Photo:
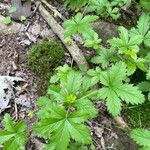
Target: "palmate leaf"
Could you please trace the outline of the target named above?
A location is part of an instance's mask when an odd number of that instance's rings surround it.
[[[140,82],[138,85],[139,89],[143,92],[149,92],[150,90],[150,82],[146,81],[142,81],[144,82]]]
[[[115,61],[119,60],[116,55],[115,50],[113,48],[109,49],[104,49],[106,48],[102,47],[98,49],[97,52],[98,55],[93,57],[91,60],[92,63],[102,65],[100,66],[104,69],[108,67],[111,61],[112,62],[117,62]]]
[[[102,40],[98,38],[100,37],[98,35],[95,31],[93,34],[94,35],[88,38],[90,39],[86,39],[85,44],[84,42],[84,46],[90,48],[99,49],[100,48],[100,44]]]
[[[87,8],[87,12],[93,12],[93,11],[97,13],[98,15],[104,13],[105,10],[106,12],[106,7],[109,3],[108,0],[91,0],[89,3],[88,7]]]
[[[65,80],[61,81],[60,82],[60,86],[56,85],[52,86],[50,86],[48,90],[48,94],[50,95],[51,99],[58,102],[63,104],[66,103],[70,105],[70,103],[73,107],[75,103],[80,99],[81,99],[81,102],[87,99],[91,98],[91,96],[98,94],[92,90],[91,91],[91,87],[96,83],[93,83],[91,77],[85,75],[84,77],[81,73],[81,72],[70,70],[72,71],[68,71],[68,72],[65,78],[66,78]]]
[[[88,1],[89,0],[65,0],[65,5],[68,5],[70,9],[74,9],[79,8],[85,5]]]
[[[141,35],[130,35],[128,30],[127,29],[123,27],[119,27],[118,30],[119,30],[119,34],[120,38],[114,38],[110,40],[107,41],[112,45],[110,46],[112,46],[119,49],[119,53],[121,54],[125,54],[128,55],[135,60],[137,59],[137,53],[139,50],[139,46],[142,42],[143,39]]]
[[[9,150],[11,148],[12,150],[12,147],[9,146],[13,146],[13,149],[14,150],[19,150],[17,149],[25,146],[26,136],[25,137],[26,124],[22,121],[20,121],[16,123],[13,122],[8,114],[6,114],[3,121],[3,125],[5,128],[5,130],[1,130],[0,133],[0,144],[3,144],[4,148],[4,150]]]
[[[123,27],[120,27],[118,28],[119,32],[119,37],[121,38],[114,38],[108,41],[111,45],[111,46],[116,47],[118,48],[120,53],[122,54],[126,54],[131,56],[131,57],[135,59],[136,58],[136,54],[139,50],[139,46],[142,42],[142,36],[140,35],[134,35],[132,34],[130,35],[128,30],[127,29]]]
[[[112,68],[106,71],[107,72],[102,72],[100,75],[100,82],[104,85],[110,87],[115,86],[121,83],[122,83],[122,82],[126,77],[126,72],[127,72],[125,63],[121,62],[117,63],[111,67]]]
[[[116,88],[115,90],[117,94],[121,99],[127,103],[134,104],[140,104],[144,102],[144,95],[142,95],[141,91],[138,90],[138,87],[134,86],[131,84],[125,84],[121,85],[117,87]]]
[[[150,30],[150,15],[147,13],[143,13],[140,17],[138,22],[137,23],[137,28],[132,28],[130,32],[130,35],[133,36],[141,36],[143,41],[146,46],[150,46],[149,41],[150,43],[150,33],[149,28]]]
[[[86,39],[92,36],[94,32],[94,31],[91,26],[91,22],[92,23],[98,19],[98,16],[92,15],[88,15],[84,17],[81,13],[79,13],[74,16],[76,17],[74,17],[70,20],[65,21],[64,24],[65,31],[64,33],[65,37],[67,37],[77,33],[82,34],[85,39],[86,37]]]
[[[150,131],[146,129],[142,129],[138,128],[140,129],[135,129],[131,131],[130,135],[133,140],[138,144],[142,146],[149,147],[150,147]]]
[[[126,75],[126,67],[124,63],[120,62],[120,63],[115,64],[112,68],[105,72],[102,72],[100,76],[100,81],[105,87],[99,90],[99,98],[107,100],[106,101],[106,103],[108,111],[114,116],[116,116],[120,114],[121,108],[121,101],[125,101],[127,103],[136,104],[140,104],[144,102],[144,95],[142,95],[141,91],[139,91],[137,87],[136,87],[131,84],[123,84],[123,80],[125,79]]]
[[[76,101],[74,106],[77,107],[78,110],[81,110],[85,112],[89,115],[89,118],[95,118],[97,114],[98,113],[96,109],[92,103],[89,99],[80,99]]]
[[[50,144],[45,147],[45,149],[53,150],[57,149],[58,150],[68,149],[67,148],[71,138],[78,142],[82,144],[90,144],[91,142],[91,138],[90,133],[87,127],[83,124],[87,119],[88,117],[86,113],[82,111],[70,112],[67,113],[62,106],[57,105],[53,105],[53,111],[54,112],[50,113],[49,118],[44,119],[40,119],[40,120],[37,125],[34,126],[34,131],[38,136],[50,139]]]

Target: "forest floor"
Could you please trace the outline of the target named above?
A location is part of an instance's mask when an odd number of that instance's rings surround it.
[[[36,106],[36,101],[37,97],[41,95],[39,85],[41,78],[31,70],[27,63],[27,53],[32,46],[37,43],[42,39],[48,38],[54,40],[58,39],[48,25],[46,21],[42,17],[37,10],[32,17],[27,19],[24,23],[17,21],[13,21],[13,25],[7,26],[0,22],[0,76],[15,76],[20,77],[25,81],[15,82],[13,89],[13,94],[10,95],[8,91],[6,94],[7,102],[0,103],[0,120],[1,122],[5,113],[10,113],[14,120],[18,120],[22,119],[26,120],[29,128],[36,122],[35,115],[37,109]],[[99,116],[93,120],[88,123],[95,145],[97,150],[136,150],[137,146],[133,142],[122,129],[121,130],[112,117],[107,113],[106,108],[103,102],[96,102],[96,106],[99,111]],[[103,27],[101,21],[95,24],[94,28],[99,32],[103,32],[102,34],[104,39],[117,34],[115,25],[107,22],[103,22]],[[32,137],[28,143],[27,149],[30,150],[38,149],[39,145],[43,140],[36,137]],[[69,63],[67,64],[72,65],[72,59],[67,49],[65,53],[64,63]],[[1,13],[0,18],[2,18],[4,8],[11,4],[9,2],[0,2],[0,7]],[[17,31],[13,30],[18,23],[20,28],[19,27]],[[85,50],[88,58],[89,51],[84,49]],[[65,11],[60,8],[58,8],[62,11],[63,15]],[[107,28],[103,29],[107,24]],[[101,26],[98,26],[100,22]]]

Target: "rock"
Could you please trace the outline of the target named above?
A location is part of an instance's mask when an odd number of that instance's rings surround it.
[[[25,1],[23,4],[21,0],[11,0],[11,2],[12,6],[16,7],[16,11],[9,14],[9,16],[10,16],[15,20],[20,20],[21,16],[24,16],[26,18],[30,16],[32,12],[31,11],[31,1],[30,0],[26,1]]]
[[[41,30],[41,26],[38,24],[34,24],[31,29],[31,33],[36,36],[40,34]]]
[[[8,26],[3,23],[4,17],[0,15],[0,34],[4,34],[5,35],[9,34],[16,33],[23,31],[24,27],[24,25],[22,24],[17,23],[13,22],[11,23],[13,24]]]
[[[43,29],[41,33],[40,34],[41,37],[44,38],[48,38],[55,39],[55,35],[53,31],[49,29]]]
[[[94,23],[92,24],[94,25],[92,25],[94,29],[99,35],[101,39],[102,39],[104,43],[106,43],[108,39],[115,37],[118,35],[117,28],[117,26],[111,23],[103,21],[98,21]]]

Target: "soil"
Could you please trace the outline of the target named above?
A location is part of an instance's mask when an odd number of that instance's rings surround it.
[[[36,109],[36,100],[39,95],[38,90],[38,85],[40,78],[34,73],[30,70],[27,64],[27,53],[30,47],[35,43],[43,38],[47,37],[52,38],[56,38],[53,32],[49,28],[47,24],[43,19],[37,11],[33,17],[25,22],[25,30],[28,26],[28,29],[18,33],[6,34],[0,34],[0,75],[14,76],[18,76],[24,79],[26,82],[20,82],[16,83],[14,91],[15,95],[10,101],[8,108],[0,114],[0,121],[1,121],[5,113],[10,113],[14,120],[25,119],[29,127],[29,128],[33,125],[36,120],[34,116]],[[97,150],[137,150],[137,146],[128,137],[126,132],[122,131],[116,124],[110,115],[107,113],[106,108],[103,102],[96,102],[96,106],[99,110],[99,116],[95,119],[89,122],[88,123],[93,139],[95,145]],[[32,150],[36,149],[39,150],[37,144],[39,145],[43,142],[35,137],[32,137],[29,141],[27,147],[28,150]],[[66,63],[71,64],[72,62],[68,52],[66,55]],[[32,30],[35,25],[41,29],[36,28],[36,30],[34,33]]]

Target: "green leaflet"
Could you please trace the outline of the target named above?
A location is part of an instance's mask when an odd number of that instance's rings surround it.
[[[53,105],[53,110],[51,114],[50,112],[49,118],[43,119],[40,120],[37,125],[34,126],[34,130],[35,132],[38,136],[46,138],[51,139],[49,145],[47,145],[45,149],[54,150],[52,149],[62,150],[67,148],[71,138],[80,143],[85,144],[90,144],[91,142],[90,132],[89,131],[87,127],[83,124],[87,119],[87,114],[82,111],[71,112],[67,111],[67,112],[62,107],[57,105]]]
[[[9,150],[10,148],[14,150],[18,150],[18,148],[23,148],[25,146],[26,138],[25,132],[26,128],[26,124],[22,121],[20,121],[16,123],[13,122],[8,114],[6,114],[3,121],[3,125],[5,128],[5,129],[0,131],[0,144],[3,144],[4,148],[4,150]]]
[[[93,36],[93,33],[96,32],[92,29],[91,24],[93,22],[97,20],[98,18],[98,16],[92,15],[88,15],[84,17],[81,13],[78,13],[70,20],[65,21],[64,24],[65,31],[64,33],[65,37],[68,37],[77,33],[82,34],[82,36],[86,39],[91,38],[89,37]]]
[[[150,90],[150,82],[146,81],[142,81],[144,82],[140,82],[138,85],[139,89],[143,92],[149,92]]]
[[[97,113],[96,109],[95,108],[92,104],[89,99],[95,95],[97,95],[97,91],[96,90],[92,90],[90,89],[94,84],[91,78],[87,76],[83,76],[80,72],[71,70],[64,76],[66,76],[64,80],[60,80],[60,86],[54,85],[49,87],[48,92],[52,100],[56,101],[63,104],[70,105],[78,109],[79,110],[83,110],[88,113],[90,117],[95,117]],[[41,111],[40,112],[41,114]]]
[[[100,15],[102,17],[106,18],[110,16],[111,18],[115,20],[119,18],[120,14],[119,11],[119,7],[120,7],[126,4],[131,3],[131,0],[115,0],[111,1],[105,0],[90,0],[87,7],[86,11],[89,12],[96,12],[96,14]]]
[[[133,140],[138,144],[145,147],[150,147],[150,131],[146,129],[142,129],[138,128],[140,129],[135,129],[131,131],[130,135]]]
[[[150,17],[149,13],[143,13],[140,17],[138,23],[137,21],[137,26],[136,28],[132,28],[130,32],[131,36],[140,36],[142,37],[142,41],[143,41],[145,45],[150,47],[150,43],[149,45],[150,39],[150,30],[149,32],[150,26]]]
[[[121,102],[122,100],[126,102],[127,103],[136,104],[140,104],[144,102],[144,95],[142,95],[141,91],[139,91],[137,87],[136,87],[131,84],[125,84],[124,85],[123,80],[125,80],[126,74],[126,66],[123,64],[125,63],[119,62],[121,63],[117,63],[111,67],[108,71],[102,72],[100,76],[100,81],[105,87],[99,90],[99,98],[107,100],[106,101],[106,105],[108,110],[113,116],[117,116],[120,114],[121,108]]]
[[[143,9],[145,12],[150,12],[150,6],[149,8],[150,5],[150,1],[148,0],[140,0],[140,5]]]
[[[75,9],[83,6],[89,1],[87,0],[73,0],[75,1],[69,0],[65,0],[65,5],[69,6],[69,8],[74,10]]]
[[[137,53],[139,50],[139,46],[142,42],[142,36],[140,35],[130,35],[128,30],[127,29],[123,27],[119,27],[118,30],[119,30],[119,34],[120,38],[114,38],[108,41],[111,45],[111,46],[115,47],[119,49],[119,53],[121,54],[125,54],[130,56],[131,58],[136,59],[137,57]]]
[[[100,48],[96,51],[98,55],[93,57],[91,60],[92,63],[102,65],[100,66],[104,69],[108,67],[110,63],[115,62],[119,60],[116,55],[116,51],[112,48],[110,49],[106,49],[103,47]]]

